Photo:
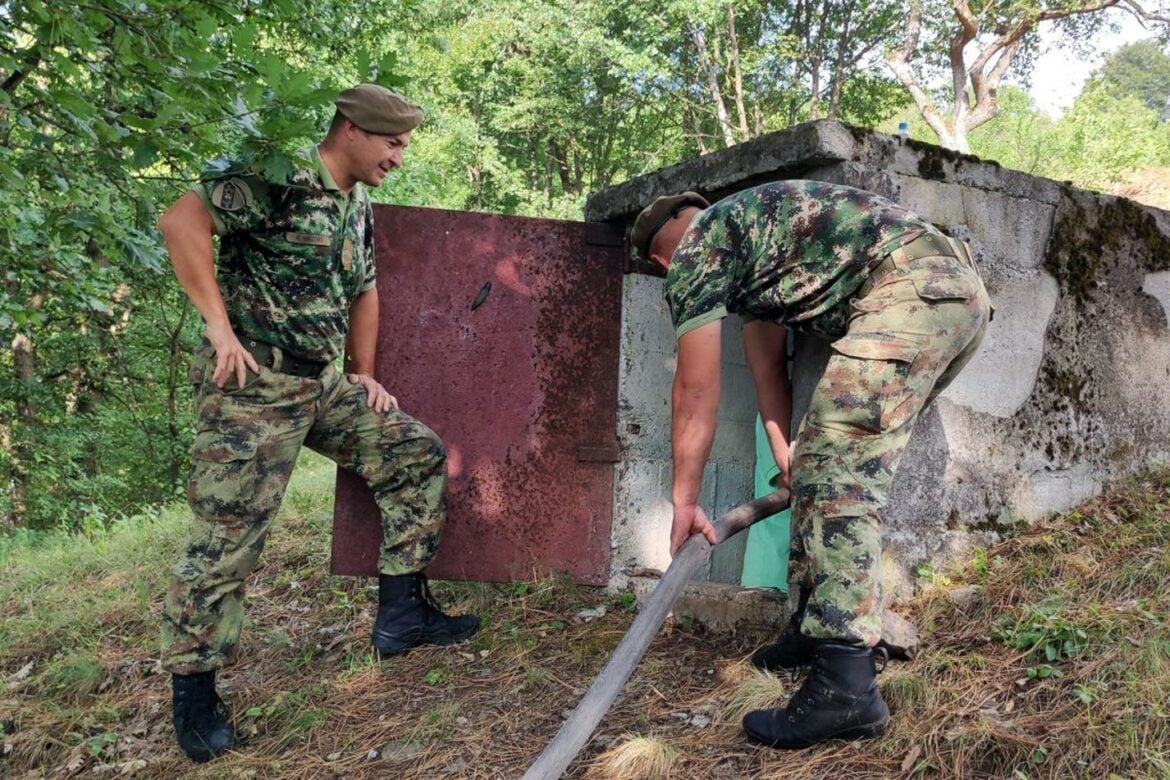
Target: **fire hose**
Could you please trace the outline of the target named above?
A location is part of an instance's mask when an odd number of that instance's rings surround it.
[[[562,725],[555,737],[523,776],[522,780],[558,780],[588,741],[654,638],[683,586],[709,557],[713,547],[702,534],[694,534],[683,544],[608,661],[574,710]],[[789,503],[789,490],[783,489],[738,506],[713,521],[718,544],[762,519],[782,511]]]

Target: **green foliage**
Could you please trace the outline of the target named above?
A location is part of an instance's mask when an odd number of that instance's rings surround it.
[[[627,611],[635,611],[637,599],[636,594],[630,591],[620,591],[614,595],[613,600],[616,606],[620,609]]]
[[[1115,97],[1099,82],[1090,82],[1071,108],[1066,113],[1057,127],[1057,145],[1061,165],[1074,174],[1071,178],[1077,185],[1103,190],[1124,170],[1170,164],[1170,124],[1159,122],[1158,114],[1133,96]]]
[[[572,5],[548,0],[493,3],[467,1],[421,7],[405,62],[429,111],[427,127],[436,133],[420,133],[407,170],[435,186],[429,194],[434,205],[579,219],[586,193],[724,144],[725,133],[717,118],[717,105],[728,111],[732,139],[741,140],[809,118],[815,102],[844,119],[865,124],[888,111],[896,91],[884,75],[858,66],[874,55],[882,38],[897,23],[894,5],[883,0],[824,4],[824,9],[776,3],[671,2],[658,5],[590,0]],[[734,47],[738,53],[740,80],[727,53]],[[714,78],[722,96],[717,104],[708,79]],[[386,191],[390,197],[414,197],[412,192]]]
[[[1111,95],[1119,98],[1134,97],[1165,121],[1170,118],[1170,57],[1158,41],[1152,39],[1128,44],[1109,55],[1097,74],[1097,78]]]
[[[436,686],[450,682],[451,673],[449,669],[445,668],[435,668],[427,671],[422,680],[428,685]]]
[[[1060,672],[1053,664],[1072,659],[1080,655],[1089,645],[1089,635],[1085,629],[1065,617],[1063,605],[1058,601],[1046,601],[1025,607],[1019,615],[1006,617],[993,627],[992,634],[1007,645],[1021,651],[1042,662],[1026,668],[1026,673],[1029,678],[1043,679],[1060,676]]]
[[[106,732],[91,738],[88,743],[88,750],[92,758],[100,758],[107,747],[117,742],[118,735],[114,733]]]
[[[76,700],[93,693],[105,678],[106,674],[100,663],[88,652],[79,650],[70,653],[54,661],[45,676],[45,680],[49,688],[59,695]]]
[[[81,528],[178,494],[185,474],[190,428],[184,362],[202,326],[173,282],[154,223],[159,209],[183,190],[210,159],[235,151],[255,155],[271,168],[287,164],[286,154],[316,136],[329,114],[329,104],[338,86],[361,77],[399,84],[393,16],[410,10],[412,1],[315,2],[312,15],[291,0],[211,2],[204,0],[97,0],[83,5],[24,0],[0,7],[0,183],[0,366],[0,525]],[[325,54],[343,46],[356,57],[342,65]]]
[[[979,157],[995,161],[1006,167],[1100,191],[1109,191],[1127,171],[1170,165],[1170,123],[1159,121],[1158,115],[1133,96],[1117,96],[1109,85],[1097,78],[1089,82],[1071,107],[1055,120],[1039,109],[1022,89],[1010,86],[1001,88],[999,96],[1003,111],[997,119],[972,131],[970,137],[972,153]],[[898,121],[907,121],[913,138],[931,142],[934,136],[923,120],[907,106],[879,127],[892,133]]]

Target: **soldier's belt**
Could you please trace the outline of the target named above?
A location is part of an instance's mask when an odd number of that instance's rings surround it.
[[[879,265],[874,268],[859,289],[856,297],[863,297],[875,287],[885,275],[906,262],[926,257],[953,257],[969,264],[968,255],[965,248],[959,240],[927,233],[919,237],[887,254]]]
[[[310,361],[296,358],[273,346],[266,343],[248,339],[243,341],[243,345],[258,362],[271,370],[290,375],[305,378],[318,378],[328,364],[326,362]]]

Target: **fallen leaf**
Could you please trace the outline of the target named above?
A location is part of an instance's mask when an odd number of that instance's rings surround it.
[[[904,773],[908,773],[915,765],[922,752],[921,746],[917,745],[914,745],[905,757],[901,765],[901,771]]]
[[[34,667],[34,661],[30,661],[17,671],[8,677],[9,683],[18,683],[28,678],[30,675]]]
[[[588,608],[577,611],[576,616],[587,622],[594,619],[604,617],[607,611],[606,607],[603,603],[593,608]]]
[[[394,763],[406,760],[412,758],[421,752],[423,748],[419,743],[408,740],[399,740],[388,742],[382,749],[382,755],[383,761],[390,763]]]
[[[147,762],[142,759],[134,759],[125,762],[120,765],[120,774],[124,776],[128,776],[144,769],[147,767]]]

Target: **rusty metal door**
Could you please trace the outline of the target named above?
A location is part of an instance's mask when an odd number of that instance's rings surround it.
[[[566,572],[580,583],[603,584],[608,580],[615,461],[622,255],[620,242],[600,225],[419,208],[379,206],[375,215],[380,321],[377,376],[407,412],[430,426],[444,441],[448,454],[448,517],[437,560],[427,569],[433,577],[487,581],[526,579],[550,571]],[[333,571],[338,574],[375,575],[382,528],[371,493],[360,478],[340,470],[334,514]]]

